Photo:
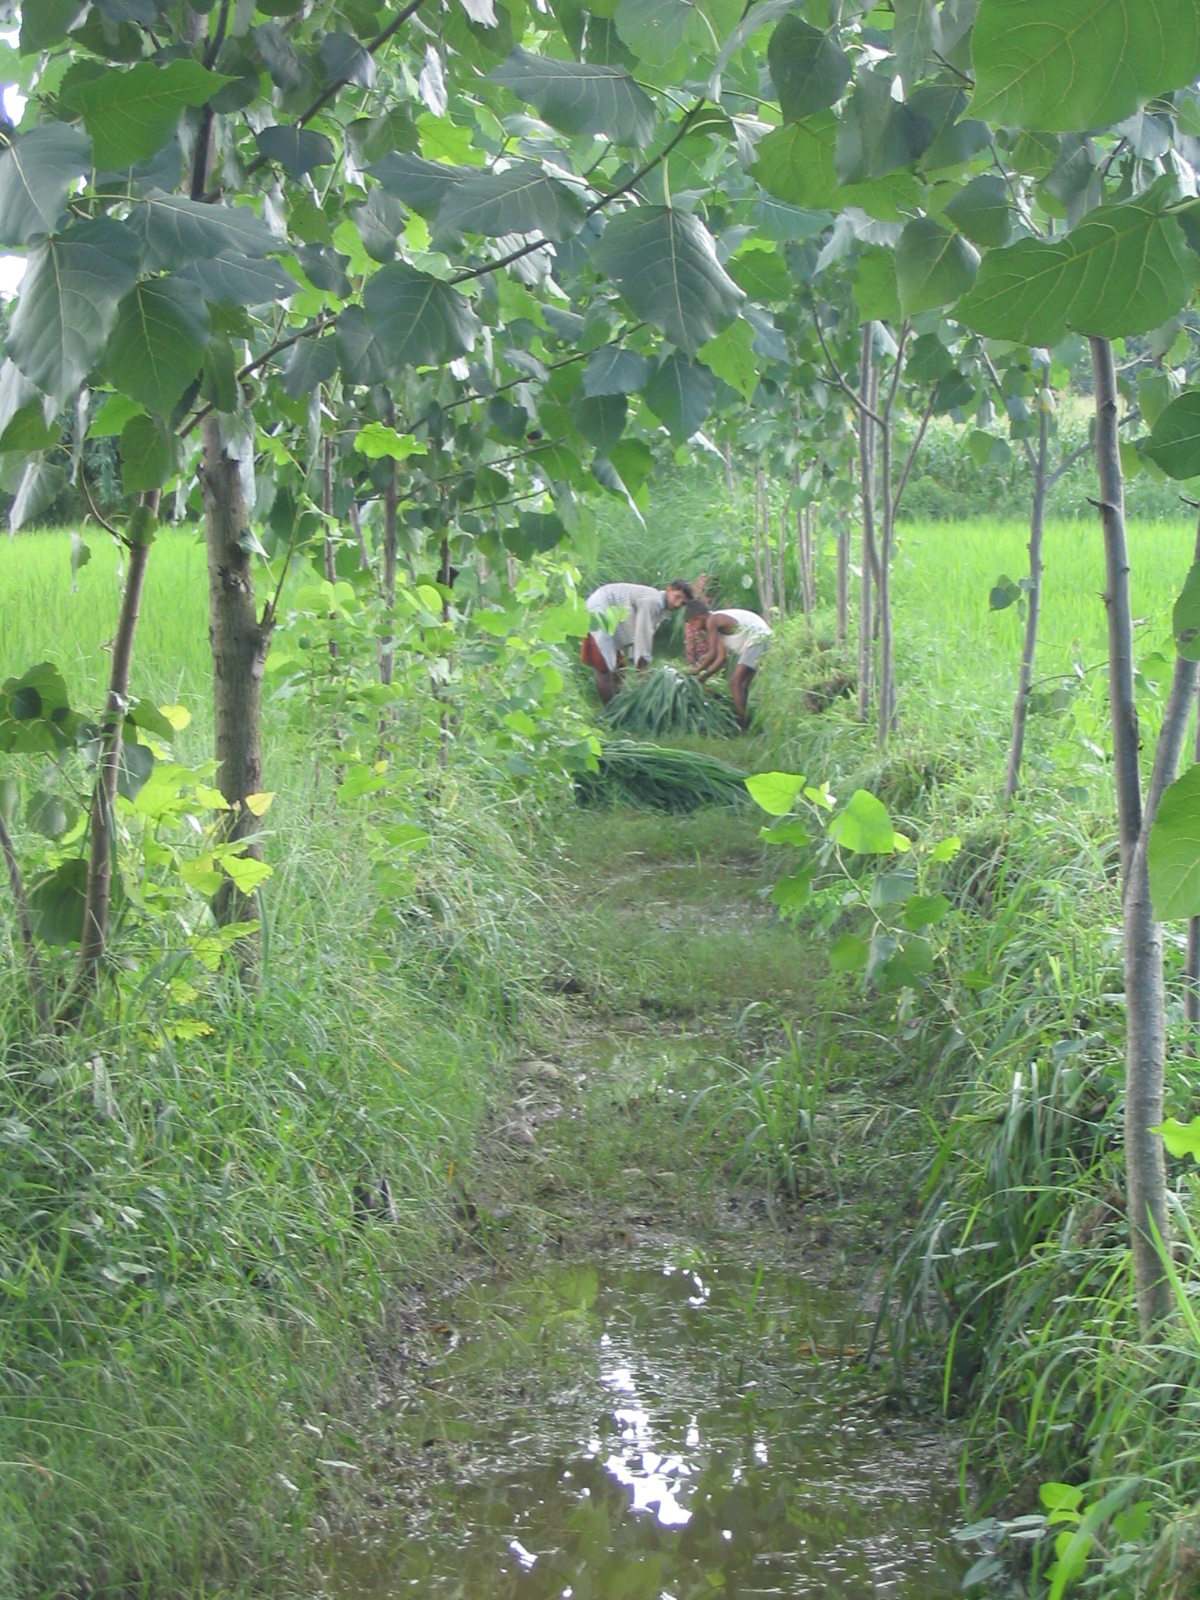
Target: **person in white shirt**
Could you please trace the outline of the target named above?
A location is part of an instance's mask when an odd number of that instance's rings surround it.
[[[709,649],[693,669],[701,681],[706,681],[724,666],[728,655],[733,655],[735,662],[730,688],[736,714],[743,731],[747,725],[747,703],[749,687],[772,637],[772,629],[758,613],[734,608],[725,608],[713,611],[703,599],[694,599],[687,606],[685,615],[689,623],[702,619]]]
[[[583,641],[580,658],[595,671],[598,694],[606,705],[617,691],[624,665],[624,652],[632,649],[635,666],[644,667],[651,661],[654,635],[669,610],[676,609],[692,600],[694,592],[686,582],[674,580],[663,589],[629,583],[610,583],[595,590],[586,600],[587,611],[602,622]],[[611,613],[618,610],[624,613],[610,630]]]

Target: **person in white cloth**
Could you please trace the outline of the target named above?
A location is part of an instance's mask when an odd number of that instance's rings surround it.
[[[707,639],[708,651],[693,668],[702,683],[724,667],[728,654],[735,658],[730,688],[738,723],[744,731],[747,725],[747,702],[750,685],[772,637],[772,629],[758,613],[735,608],[710,609],[706,601],[698,598],[688,603],[685,615],[689,623],[702,620]]]
[[[648,665],[652,657],[654,635],[669,610],[674,610],[692,600],[693,592],[688,583],[675,579],[663,589],[631,583],[610,583],[595,590],[586,600],[588,612],[604,621],[583,640],[580,658],[595,671],[598,694],[605,705],[611,700],[619,687],[626,651],[632,649],[634,664],[640,668]],[[609,632],[611,612],[624,612]]]

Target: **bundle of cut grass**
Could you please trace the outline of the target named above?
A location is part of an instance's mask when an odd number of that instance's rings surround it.
[[[629,805],[677,813],[688,812],[707,805],[741,806],[749,802],[742,772],[725,762],[698,752],[673,749],[630,740],[621,740],[605,744],[599,759],[599,772],[579,775],[576,780],[576,794],[579,804],[586,807]]]
[[[640,673],[629,673],[622,688],[606,708],[605,716],[610,726],[628,735],[643,735],[656,738],[666,735],[697,734],[715,737],[733,736],[738,730],[731,703],[726,693],[715,689],[707,691],[691,673],[681,672],[668,664]]]

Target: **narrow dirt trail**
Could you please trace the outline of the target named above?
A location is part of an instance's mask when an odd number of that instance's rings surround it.
[[[959,1515],[953,1440],[885,1399],[875,1378],[856,1368],[870,1335],[875,1256],[863,1244],[896,1196],[885,1175],[865,1184],[850,1157],[869,1118],[881,1124],[878,1097],[835,1063],[865,1060],[860,1029],[824,1015],[815,962],[795,931],[778,923],[763,899],[764,870],[753,824],[720,813],[684,818],[581,814],[555,867],[569,886],[560,954],[570,981],[557,1034],[514,1068],[507,1098],[460,1189],[459,1289],[412,1313],[380,1375],[375,1408],[388,1483],[373,1514],[321,1550],[325,1596],[373,1600],[398,1594],[668,1600],[700,1595],[947,1596],[958,1593],[963,1566],[950,1535]],[[873,1145],[882,1161],[891,1159],[885,1130]]]

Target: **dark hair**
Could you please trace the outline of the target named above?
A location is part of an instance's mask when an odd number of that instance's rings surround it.
[[[694,598],[689,601],[685,610],[685,620],[689,622],[710,615],[710,608],[707,602],[701,598]]]
[[[690,583],[683,580],[674,579],[668,582],[665,587],[671,589],[675,589],[681,591],[688,602],[692,601],[694,597],[694,592]]]

